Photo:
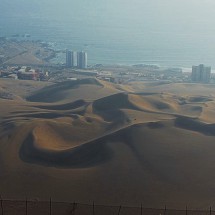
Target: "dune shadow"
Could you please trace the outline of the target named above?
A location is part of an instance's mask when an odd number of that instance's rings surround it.
[[[191,118],[183,116],[182,116],[175,118],[175,126],[180,128],[189,130],[198,132],[208,136],[215,136],[215,124],[208,124],[201,122],[196,119]]]
[[[36,146],[35,139],[32,133],[30,133],[23,143],[20,149],[19,154],[21,159],[25,162],[37,164],[41,165],[46,166],[61,168],[87,168],[99,165],[106,162],[112,158],[113,154],[112,150],[107,146],[107,140],[104,138],[100,138],[92,141],[70,149],[61,151],[40,149]]]
[[[62,104],[56,105],[42,105],[34,106],[34,107],[42,109],[53,110],[69,110],[81,108],[85,108],[89,103],[84,101],[85,100],[80,100],[82,99],[69,103]]]
[[[203,103],[212,101],[214,100],[208,97],[202,96],[194,96],[189,98],[189,102],[198,103]]]
[[[45,87],[31,95],[26,98],[27,101],[34,102],[43,102],[52,103],[57,102],[66,98],[67,96],[66,92],[69,90],[74,89],[79,87],[79,85],[86,84],[101,86],[103,86],[100,82],[95,79],[91,78],[87,79],[82,79],[74,81],[68,81],[60,82],[50,86]]]

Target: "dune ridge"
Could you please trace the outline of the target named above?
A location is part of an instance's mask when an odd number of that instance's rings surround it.
[[[128,145],[132,148],[132,142],[129,136],[130,131],[135,129],[138,127],[147,127],[150,129],[159,129],[165,127],[167,121],[153,121],[155,122],[138,123],[126,126],[125,127],[116,129],[105,134],[88,141],[83,142],[71,147],[68,143],[66,149],[62,147],[64,141],[59,139],[58,141],[62,144],[54,147],[51,142],[51,148],[49,143],[46,148],[46,144],[41,144],[39,139],[41,139],[41,132],[37,132],[37,127],[34,128],[32,132],[30,132],[24,141],[20,150],[20,155],[23,160],[29,162],[38,163],[51,166],[66,168],[84,168],[96,165],[100,165],[110,159],[114,156],[113,152],[109,146],[108,148],[108,144],[112,142],[120,142],[124,143]],[[48,136],[50,138],[49,142],[55,141],[56,130],[55,135]],[[71,138],[70,145],[73,141]]]
[[[215,175],[214,171],[215,155],[215,107],[214,87],[205,85],[163,83],[131,83],[122,86],[93,79],[76,80],[52,84],[48,83],[38,84],[32,83],[36,90],[31,90],[31,82],[19,82],[23,88],[14,91],[10,89],[12,94],[21,98],[11,100],[0,98],[0,168],[1,172],[0,181],[3,195],[20,197],[27,194],[41,198],[52,195],[59,200],[75,199],[83,202],[94,201],[107,204],[136,204],[143,201],[146,206],[162,207],[164,202],[173,207],[183,207],[188,202],[195,207],[200,205],[206,206],[214,200]],[[8,81],[0,85],[0,91],[12,85]]]
[[[103,87],[103,85],[96,79],[82,79],[84,80],[69,81],[61,82],[57,84],[49,86],[45,88],[43,88],[34,94],[33,92],[33,94],[26,97],[27,100],[33,102],[47,102],[49,103],[58,102],[65,99],[69,96],[70,96],[71,92],[72,89],[77,88],[81,85],[90,85],[94,86]]]

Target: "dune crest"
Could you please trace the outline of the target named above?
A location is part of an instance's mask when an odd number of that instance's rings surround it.
[[[123,204],[134,205],[138,202],[144,202],[145,207],[163,207],[164,202],[173,207],[183,207],[189,202],[191,206],[205,205],[214,201],[215,176],[213,163],[215,163],[215,99],[213,86],[188,84],[175,84],[167,82],[134,83],[124,86],[93,79],[76,80],[52,84],[48,83],[18,82],[21,86],[19,91],[16,87],[12,88],[15,82],[6,81],[0,85],[0,92],[10,87],[10,93],[21,100],[0,98],[0,155],[1,159],[0,166],[1,173],[0,180],[2,187],[1,194],[5,196],[20,198],[27,195],[42,198],[53,196],[57,201],[74,199],[81,202],[93,201],[103,204]]]

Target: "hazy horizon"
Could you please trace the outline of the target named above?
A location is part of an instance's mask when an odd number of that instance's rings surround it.
[[[33,0],[29,1],[25,0],[20,1],[16,0],[8,1],[2,0],[0,11],[0,36],[26,32],[32,34],[34,38],[46,38],[52,42],[56,42],[60,44],[60,40],[65,41],[65,47],[72,48],[79,48],[85,44],[95,44],[100,47],[106,44],[109,48],[103,48],[97,58],[96,50],[90,49],[94,62],[101,55],[110,55],[111,50],[115,53],[113,59],[117,57],[121,58],[121,53],[130,52],[131,50],[131,55],[135,54],[133,50],[137,50],[136,56],[141,56],[138,61],[144,60],[151,61],[173,61],[179,64],[188,61],[187,66],[196,63],[200,63],[211,64],[215,55],[215,26],[212,24],[215,17],[213,10],[215,3],[211,0],[204,1],[196,0],[191,0],[187,1],[183,0],[153,0],[149,1],[143,0],[126,1],[120,0],[111,0],[107,2],[103,0],[94,0],[90,1],[82,0],[64,0],[60,1],[54,0]],[[125,56],[120,59],[124,62],[130,58]],[[141,53],[144,49],[146,53]],[[215,67],[215,63],[211,66]],[[164,55],[167,58],[163,59]]]

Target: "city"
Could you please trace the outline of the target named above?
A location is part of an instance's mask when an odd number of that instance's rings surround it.
[[[13,40],[4,42],[8,46],[13,43],[18,47],[16,52],[11,53],[3,49],[0,53],[1,62],[0,69],[0,77],[2,78],[44,81],[53,80],[57,81],[61,80],[74,79],[92,76],[102,80],[109,81],[115,83],[128,83],[131,81],[168,81],[176,83],[198,83],[211,84],[215,83],[215,75],[211,72],[211,68],[202,64],[193,67],[185,71],[181,68],[163,67],[156,65],[139,64],[131,66],[121,65],[101,65],[103,64],[88,65],[88,57],[87,52],[81,51],[76,52],[74,51],[66,50],[64,59],[65,63],[61,65],[50,63],[49,60],[55,57],[55,51],[49,48],[46,43],[36,42],[17,42]],[[30,59],[26,59],[26,55],[23,55],[23,43],[25,46],[25,52],[32,52],[32,46],[36,50]],[[35,61],[36,57],[41,60]],[[19,47],[19,43],[20,43],[21,50]]]

